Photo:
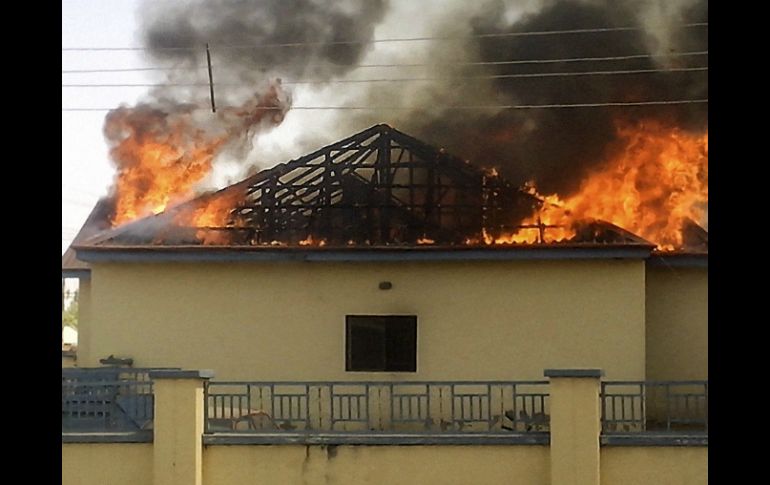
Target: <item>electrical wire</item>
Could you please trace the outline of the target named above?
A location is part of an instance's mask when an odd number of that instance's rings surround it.
[[[209,46],[212,50],[219,49],[235,49],[314,46],[345,45],[370,44],[396,42],[443,41],[494,38],[563,35],[594,33],[623,32],[646,30],[641,27],[630,27],[615,27],[537,31],[513,32],[480,34],[465,36],[434,36],[360,40],[316,42],[271,43],[263,44],[242,44],[222,45],[210,44]],[[61,51],[137,51],[160,50],[190,50],[205,49],[205,44],[197,47],[184,46],[168,47],[63,47]],[[708,22],[682,24],[674,27],[686,28],[701,27],[708,27]]]
[[[708,103],[708,99],[690,99],[688,100],[665,100],[630,102],[612,102],[590,103],[558,104],[520,105],[471,105],[451,106],[432,105],[433,109],[461,110],[492,109],[550,109],[573,108],[637,106],[671,105],[688,104],[701,104]],[[261,107],[257,109],[266,110],[371,110],[424,110],[425,108],[417,109],[413,107],[395,106],[293,106],[288,108],[278,107]],[[110,111],[117,108],[62,108],[62,112],[97,111]],[[196,110],[210,110],[210,107],[200,107]],[[219,109],[241,109],[233,107],[225,107]]]
[[[700,67],[657,69],[618,70],[610,71],[563,72],[545,73],[528,73],[470,76],[446,77],[398,78],[365,79],[359,80],[316,80],[280,81],[283,85],[339,84],[352,84],[396,82],[456,81],[482,79],[506,79],[529,78],[563,77],[641,74],[685,72],[708,71],[708,67],[701,66]],[[62,84],[62,88],[89,88],[164,87],[210,87],[209,83],[142,83],[140,84]],[[241,83],[214,83],[218,87],[253,86],[253,84]]]
[[[655,54],[638,54],[619,56],[587,57],[562,58],[558,59],[526,59],[495,61],[459,62],[419,63],[392,63],[370,64],[351,64],[345,66],[352,68],[380,68],[403,67],[431,67],[454,66],[488,66],[534,64],[586,62],[600,62],[628,60],[698,56],[708,55],[708,51],[694,51],[690,52]],[[62,74],[73,74],[146,71],[158,71],[181,70],[194,71],[207,69],[206,65],[193,67],[148,67],[126,68],[76,69],[62,70]],[[272,67],[265,65],[255,65],[254,68],[267,68]],[[213,65],[211,68],[215,69],[219,66]]]

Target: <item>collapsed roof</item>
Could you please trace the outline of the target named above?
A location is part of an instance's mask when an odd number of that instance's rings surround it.
[[[236,248],[319,246],[352,248],[369,247],[414,247],[428,244],[433,247],[484,246],[484,241],[521,228],[518,224],[540,206],[541,200],[513,185],[492,171],[474,166],[468,162],[383,124],[379,124],[307,155],[263,171],[219,191],[204,195],[163,212],[100,234],[79,244],[94,248],[123,247],[166,247],[213,246]],[[633,245],[652,249],[653,244],[623,229],[603,221],[586,221],[572,238],[549,242],[549,246]],[[525,226],[538,231],[538,245],[546,245],[545,235],[550,225]]]

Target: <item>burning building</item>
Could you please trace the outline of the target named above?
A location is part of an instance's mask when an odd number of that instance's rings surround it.
[[[100,203],[101,227],[114,225],[74,244],[78,258],[91,266],[89,322],[83,324],[79,361],[91,366],[106,355],[128,356],[140,365],[214,368],[228,378],[347,379],[360,377],[360,372],[405,372],[417,379],[504,377],[512,366],[534,378],[548,364],[603,367],[612,377],[634,379],[684,372],[688,378],[704,377],[703,345],[677,369],[649,363],[648,354],[658,352],[656,362],[665,362],[696,342],[706,338],[705,291],[708,234],[688,217],[681,220],[679,245],[672,250],[609,221],[590,217],[587,208],[541,196],[531,187],[516,187],[493,169],[484,169],[382,123],[293,160],[258,173],[232,185],[125,224],[115,223],[117,202],[105,200]],[[403,362],[391,368],[386,353],[372,358],[366,349],[374,328],[404,325],[402,319],[410,320],[401,340]],[[688,326],[671,339],[672,325]],[[183,337],[187,345],[174,344]]]
[[[708,416],[708,147],[705,2],[535,1],[518,13],[502,0],[453,8],[431,35],[448,42],[429,43],[429,63],[409,61],[405,48],[379,64],[366,64],[376,26],[387,22],[390,2],[265,1],[261,2],[198,2],[194,8],[164,3],[154,8],[184,15],[159,15],[145,29],[150,56],[188,71],[202,63],[199,46],[212,40],[219,75],[230,87],[216,113],[200,113],[201,97],[192,103],[159,86],[142,103],[109,112],[104,129],[117,174],[110,197],[101,200],[63,260],[63,274],[81,278],[78,366],[133,365],[139,369],[97,369],[95,375],[156,372],[156,394],[133,396],[125,414],[136,418],[136,401],[158,410],[133,421],[131,439],[156,425],[152,446],[137,452],[136,466],[160,483],[227,483],[253,480],[311,482],[507,483],[513,475],[528,483],[680,483],[705,477]],[[303,78],[327,86],[346,82],[348,101],[385,109],[345,110],[297,129],[297,154],[250,150],[261,134],[284,123]],[[243,162],[253,152],[269,158],[238,182],[211,192],[200,188],[224,157]],[[347,75],[392,64],[436,78],[366,80]],[[75,423],[92,418],[94,398],[73,391],[62,406]],[[74,446],[68,463],[86,462]],[[207,381],[210,374],[186,369],[214,369],[217,381]],[[368,472],[391,468],[387,479]],[[385,116],[394,99],[406,102]],[[63,394],[79,385],[63,381]],[[246,444],[280,444],[284,447],[250,447]],[[666,436],[643,433],[665,428]]]
[[[436,79],[351,80],[374,50],[374,29],[390,13],[388,1],[318,8],[319,2],[295,2],[291,26],[284,21],[282,2],[220,4],[206,1],[182,15],[158,15],[144,27],[150,58],[181,68],[168,74],[171,82],[202,62],[199,46],[212,39],[219,82],[228,87],[215,114],[197,109],[208,100],[193,96],[194,103],[164,84],[152,90],[140,104],[112,109],[103,129],[117,173],[111,197],[99,203],[99,234],[78,238],[73,246],[91,279],[79,361],[94,366],[105,355],[125,355],[146,366],[212,367],[225,377],[349,379],[362,369],[350,357],[382,345],[363,342],[355,335],[386,335],[390,316],[402,335],[409,375],[420,378],[502,376],[512,367],[533,378],[547,365],[597,365],[616,378],[705,376],[708,166],[706,2],[683,0],[669,17],[629,2],[604,3],[587,0],[546,2],[512,17],[504,2],[493,2],[435,24],[437,38],[453,37],[460,43],[428,42],[430,63],[411,63],[394,54],[393,65],[417,67]],[[253,174],[221,190],[200,194],[200,187],[222,158],[243,161],[260,135],[282,124],[294,106],[294,93],[304,76],[319,84],[347,83],[350,98],[366,105],[407,101],[382,125],[379,110],[341,110],[327,124],[306,123],[300,131],[298,146],[325,147]],[[654,353],[657,363],[685,354],[686,364],[675,369],[647,362]],[[601,72],[579,69],[583,62],[602,66]],[[378,363],[365,368],[389,369],[381,351]],[[337,37],[337,29],[359,39],[352,43]],[[239,48],[253,41],[265,49]],[[622,63],[607,70],[605,62]]]
[[[482,169],[385,125],[377,125],[298,159],[264,171],[226,188],[173,207],[159,215],[118,227],[101,238],[99,245],[222,246],[317,246],[321,247],[496,246],[537,243],[543,244],[628,243],[647,244],[644,240],[608,222],[579,215],[592,212],[582,207],[582,214],[549,198],[542,199],[531,187],[517,188],[492,169]],[[121,223],[123,214],[119,197],[113,222]]]

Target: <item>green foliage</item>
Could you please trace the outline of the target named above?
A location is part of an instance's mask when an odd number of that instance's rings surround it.
[[[65,326],[69,326],[76,329],[78,322],[78,294],[76,291],[74,297],[67,307],[62,313],[62,330]]]

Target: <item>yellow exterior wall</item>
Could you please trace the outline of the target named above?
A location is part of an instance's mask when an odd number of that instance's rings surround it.
[[[204,485],[279,484],[304,484],[366,485],[408,483],[427,485],[506,484],[549,485],[549,448],[544,446],[335,446],[330,447],[293,445],[259,446],[205,446],[203,460]]]
[[[64,355],[63,353],[62,358],[62,368],[71,368],[76,367],[76,361],[74,356]]]
[[[520,445],[490,446],[336,446],[329,447],[293,445],[210,445],[203,448],[203,485],[280,484],[359,484],[366,485],[400,483],[441,484],[467,484],[471,483],[496,484],[525,483],[529,485],[548,485],[550,481],[549,447]],[[705,485],[708,481],[708,449],[704,447],[652,447],[606,446],[601,448],[601,485]],[[132,485],[153,483],[153,444],[101,444],[62,444],[62,485]]]
[[[87,278],[80,278],[78,282],[78,356],[78,366],[81,367],[99,365],[98,360],[100,357],[94,357],[91,352],[90,338],[93,326],[92,319],[91,280]]]
[[[182,379],[156,378],[154,382],[155,403],[154,426],[154,485],[201,485],[202,437],[204,430],[204,384],[202,380],[191,378]]]
[[[98,359],[110,355],[135,358],[135,366],[174,366],[190,369],[214,369],[217,379],[309,380],[424,379],[543,379],[543,368],[603,368],[608,379],[644,379],[645,344],[644,261],[637,260],[456,262],[436,263],[234,263],[92,264],[92,330],[87,344],[92,348],[81,365],[98,365]],[[418,373],[345,373],[345,314],[416,314],[418,318]],[[394,287],[386,292],[377,288],[380,281],[391,281]]]
[[[153,449],[150,443],[101,443],[97,444],[62,444],[62,485],[127,485],[152,484],[153,462]]]
[[[647,267],[646,289],[647,327],[646,343],[647,349],[647,378],[653,380],[675,380],[708,379],[708,268],[655,267]]]
[[[608,446],[601,449],[601,485],[704,485],[708,483],[708,449],[704,447],[636,447],[622,446],[612,447]]]
[[[550,432],[551,469],[552,484],[557,485],[600,485],[600,461],[599,438],[601,427],[601,415],[599,398],[600,388],[600,378],[551,377],[549,390],[551,401]]]

